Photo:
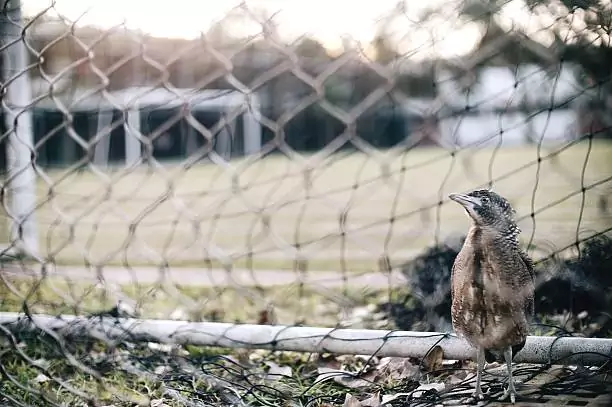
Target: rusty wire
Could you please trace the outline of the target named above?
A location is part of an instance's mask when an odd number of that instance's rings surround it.
[[[517,210],[523,241],[539,266],[539,285],[570,294],[567,306],[544,301],[533,329],[540,334],[595,336],[609,334],[609,279],[602,272],[610,258],[588,252],[594,242],[606,242],[612,226],[610,200],[612,169],[609,163],[609,72],[597,62],[607,52],[586,43],[608,38],[592,25],[578,24],[579,8],[559,17],[542,3],[531,15],[534,27],[510,21],[504,11],[520,2],[453,2],[417,12],[402,1],[372,21],[381,34],[373,45],[347,40],[335,54],[306,35],[296,39],[283,36],[278,15],[254,2],[241,2],[197,40],[157,39],[119,24],[105,29],[82,25],[79,18],[65,16],[61,1],[15,22],[6,1],[3,15],[2,144],[7,152],[1,193],[6,234],[0,277],[0,311],[120,317],[126,311],[143,318],[246,323],[438,330],[450,329],[443,306],[446,259],[438,265],[431,293],[412,280],[413,258],[466,232],[463,214],[448,204],[447,193],[490,185],[509,199]],[[343,405],[347,392],[365,398],[375,394],[404,394],[389,405],[450,405],[459,401],[472,377],[473,367],[463,360],[423,371],[423,361],[410,361],[416,374],[393,381],[367,374],[381,362],[375,354],[367,361],[351,357],[352,373],[370,384],[356,388],[331,380],[315,383],[321,366],[338,366],[337,355],[302,355],[183,347],[167,348],[130,341],[106,343],[90,339],[68,340],[59,332],[17,333],[2,325],[0,402],[9,405],[115,404],[153,401],[170,405]],[[17,171],[9,171],[15,123],[5,118],[16,112],[30,112],[34,120],[30,165],[37,177],[34,217],[38,232],[39,254],[27,256],[19,236],[8,232],[19,221],[15,209]],[[546,366],[516,366],[516,374],[534,387],[527,400],[554,403],[558,391],[583,403],[609,391],[609,364],[594,371],[584,367],[560,368],[561,360]],[[475,49],[462,57],[441,58],[439,28],[444,20],[456,30],[477,24],[485,35]],[[12,106],[6,92],[23,72],[8,72],[6,54],[19,43],[26,46],[33,97],[26,106]],[[269,380],[270,363],[292,367],[291,377]],[[505,378],[488,373],[484,379],[493,401]],[[222,37],[236,25],[258,28],[243,37]],[[247,133],[256,127],[261,131],[261,144],[254,151]],[[422,390],[423,381],[449,384],[442,390]],[[224,102],[224,109],[198,111],[197,103],[212,105]],[[127,162],[129,140],[136,140],[135,161]],[[552,45],[531,35],[557,35]],[[16,42],[6,41],[8,31],[19,34]]]

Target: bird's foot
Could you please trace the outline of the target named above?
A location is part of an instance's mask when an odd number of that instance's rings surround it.
[[[516,391],[513,380],[512,382],[511,380],[510,383],[508,387],[504,392],[500,399],[501,401],[509,399],[511,403],[511,404],[515,404],[516,396]]]
[[[464,404],[475,404],[485,399],[485,393],[483,393],[480,387],[477,387],[475,391],[468,397],[461,402]]]
[[[485,396],[481,389],[478,389],[469,397],[476,401],[484,400]]]

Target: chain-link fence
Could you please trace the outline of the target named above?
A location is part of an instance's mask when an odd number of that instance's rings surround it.
[[[1,17],[2,111],[2,262],[0,274],[0,405],[301,406],[360,406],[457,405],[474,387],[473,348],[450,334],[450,270],[470,224],[462,211],[447,194],[489,186],[508,199],[516,210],[522,244],[536,263],[535,319],[525,349],[516,356],[515,376],[520,379],[519,400],[535,404],[608,405],[611,341],[612,332],[611,160],[610,7],[606,2],[535,0],[434,2],[418,6],[408,2],[336,3],[254,1],[213,5],[126,2],[98,10],[69,0],[52,2],[3,0]],[[482,381],[489,403],[501,395],[505,369],[489,365]],[[192,39],[171,38],[170,30],[189,26],[202,34]],[[138,30],[125,14],[134,12],[151,33]],[[113,26],[110,16],[129,20]]]

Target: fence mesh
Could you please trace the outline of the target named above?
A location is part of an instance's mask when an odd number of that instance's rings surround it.
[[[2,117],[2,260],[0,276],[0,401],[2,405],[303,406],[457,405],[473,387],[474,362],[445,358],[439,345],[420,358],[277,351],[272,342],[248,349],[162,343],[147,337],[60,329],[46,323],[25,330],[24,321],[37,314],[87,317],[93,325],[118,318],[421,331],[430,331],[442,340],[452,329],[450,322],[450,269],[469,226],[465,216],[447,194],[488,186],[507,198],[517,211],[522,243],[535,261],[537,273],[535,335],[611,337],[611,179],[610,5],[606,2],[529,0],[433,2],[423,6],[383,0],[369,4],[250,1],[220,6],[120,4],[103,13],[68,0],[48,2],[4,0],[1,13]],[[562,357],[545,364],[517,363],[514,374],[523,382],[520,398],[533,404],[608,405],[610,362],[600,367],[565,365]],[[503,391],[504,367],[488,366],[483,382],[489,404]],[[188,40],[171,36],[191,23],[198,35]],[[136,13],[149,32],[139,30],[124,13]],[[222,13],[210,25],[198,17]]]

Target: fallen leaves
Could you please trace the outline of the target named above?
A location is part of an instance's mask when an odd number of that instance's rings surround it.
[[[365,399],[360,401],[357,397],[354,396],[349,393],[347,393],[345,397],[345,401],[344,402],[343,407],[380,407],[382,406],[381,402],[381,398],[379,392]]]
[[[442,393],[458,382],[447,379],[455,374],[444,370],[450,361],[445,361],[442,348],[436,346],[422,359],[360,355],[341,355],[247,349],[231,350],[191,345],[187,346],[152,343],[134,344],[127,342],[120,347],[106,348],[102,345],[88,345],[80,352],[80,358],[98,370],[104,365],[104,370],[117,377],[135,377],[147,384],[147,390],[141,393],[151,404],[163,407],[176,403],[189,406],[191,400],[182,391],[200,392],[203,400],[214,405],[257,405],[257,400],[274,398],[284,407],[296,407],[317,399],[322,407],[391,407],[413,402],[439,400]],[[37,389],[46,389],[53,381],[40,372],[39,377],[32,376],[29,383]],[[38,367],[55,368],[45,357],[37,360]],[[109,384],[108,396],[113,397],[120,392]],[[126,391],[122,399],[133,396]],[[112,383],[117,386],[123,379]]]
[[[389,381],[412,380],[417,380],[420,378],[421,374],[419,367],[406,358],[392,357],[381,358],[378,368],[380,372],[380,376],[385,378]]]
[[[390,403],[404,399],[412,399],[424,397],[428,394],[435,394],[440,393],[447,389],[443,383],[432,383],[428,384],[422,384],[412,392],[406,393],[386,394],[381,397],[379,392],[376,393],[360,401],[358,398],[347,392],[343,406],[344,407],[379,407],[390,406]]]
[[[319,374],[313,384],[320,384],[331,380],[348,388],[361,388],[369,386],[374,383],[363,378],[360,378],[358,374],[353,373],[338,369],[322,367],[318,368]]]
[[[443,358],[443,349],[438,346],[433,348],[422,361],[414,360],[409,358],[391,357],[380,358],[363,356],[342,356],[325,359],[325,365],[318,367],[315,383],[320,385],[326,382],[331,382],[347,388],[344,400],[343,407],[377,407],[390,406],[393,402],[408,399],[429,398],[445,391],[450,384],[450,380],[442,381],[431,375],[445,369],[446,362]],[[458,361],[449,361],[454,365]],[[429,382],[430,378],[436,381]]]
[[[423,359],[422,364],[427,372],[433,372],[442,369],[443,361],[443,352],[442,348],[438,345],[436,345],[429,351]]]
[[[344,407],[361,407],[362,405],[360,401],[354,396],[347,392],[343,406]]]

